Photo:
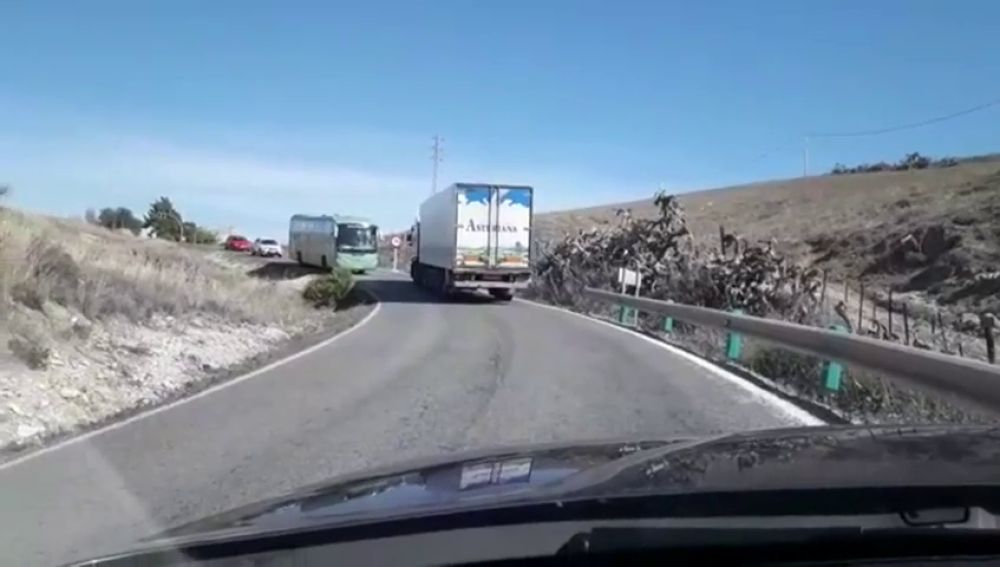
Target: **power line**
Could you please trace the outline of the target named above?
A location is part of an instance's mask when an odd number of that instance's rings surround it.
[[[803,175],[808,175],[809,170],[810,152],[809,144],[811,138],[841,138],[871,136],[916,128],[953,119],[1000,105],[1000,98],[982,104],[947,114],[915,122],[883,128],[856,131],[834,132],[811,132],[798,137],[793,141],[786,142],[751,158],[747,162],[756,162],[778,152],[786,150],[800,142],[802,150]]]
[[[815,132],[806,134],[806,138],[822,138],[855,137],[870,136],[911,129],[949,120],[959,117],[977,112],[995,106],[1000,105],[1000,98],[979,105],[941,116],[901,125],[876,129],[842,132]]]
[[[797,144],[799,138],[797,138],[774,147],[762,153],[757,155],[749,160],[747,161],[755,161],[760,160],[773,154],[778,152],[789,148]]]

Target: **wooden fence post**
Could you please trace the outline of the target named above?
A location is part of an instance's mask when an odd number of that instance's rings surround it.
[[[908,304],[904,302],[902,306],[902,311],[904,327],[904,344],[909,345],[910,343],[909,318],[908,320]]]
[[[892,316],[893,312],[892,295],[892,290],[890,289],[888,293],[888,321],[887,319],[888,327],[888,331],[889,337],[887,338],[891,341],[894,333],[893,328]]]
[[[863,322],[863,313],[864,291],[865,289],[863,280],[860,281],[859,300],[859,308],[858,312],[857,333],[862,335],[864,331]]]
[[[822,284],[820,298],[820,304],[821,310],[825,309],[825,299],[826,295],[827,283],[828,271],[824,268],[822,276]]]
[[[995,322],[992,314],[984,314],[980,316],[980,321],[983,332],[983,336],[986,342],[987,358],[990,364],[995,364],[995,347],[993,331],[993,327]]]
[[[940,331],[942,341],[942,345],[944,352],[949,350],[945,327],[943,321],[942,315],[940,311],[937,314],[938,323],[938,327]]]

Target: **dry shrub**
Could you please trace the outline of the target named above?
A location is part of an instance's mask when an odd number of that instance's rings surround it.
[[[29,368],[38,370],[47,368],[51,354],[51,349],[43,343],[35,339],[22,336],[14,336],[9,339],[8,343],[8,347],[13,354],[19,359],[23,361]]]
[[[38,295],[46,299],[54,301],[64,306],[75,305],[77,298],[77,292],[81,282],[81,270],[74,260],[59,243],[49,241],[43,237],[35,237],[30,243],[26,251],[26,260],[30,268],[31,278],[30,284],[34,285]]]
[[[759,374],[784,384],[795,387],[799,392],[808,394],[813,398],[822,396],[821,381],[823,362],[820,358],[775,347],[764,347],[755,349],[747,356],[747,363],[750,369]]]
[[[15,314],[4,318],[4,324],[11,330],[11,335],[7,342],[7,347],[14,356],[23,362],[31,369],[47,369],[52,353],[51,346],[44,327],[37,318],[37,313],[35,318]]]
[[[335,268],[332,273],[317,278],[311,281],[303,291],[303,298],[317,308],[324,307],[336,308],[341,305],[353,288],[353,278],[351,272],[344,268]]]
[[[725,235],[725,250],[707,249],[695,242],[687,228],[684,212],[675,196],[659,193],[654,200],[660,215],[653,219],[635,219],[627,210],[620,210],[617,224],[596,228],[566,237],[545,248],[536,264],[533,285],[535,296],[557,304],[580,308],[583,303],[582,289],[591,287],[615,290],[618,268],[625,267],[637,271],[643,276],[643,296],[718,309],[740,309],[749,314],[766,315],[774,313],[799,322],[814,309],[819,285],[816,272],[787,261],[776,252],[772,242],[749,243],[733,235]]]
[[[863,368],[848,366],[844,368],[839,389],[835,391],[827,390],[823,382],[825,363],[821,358],[770,346],[753,349],[746,360],[751,370],[791,389],[799,396],[823,403],[835,408],[847,419],[860,423],[991,423],[994,419],[975,408],[956,405],[956,400],[945,400],[938,394],[909,387],[898,381]]]

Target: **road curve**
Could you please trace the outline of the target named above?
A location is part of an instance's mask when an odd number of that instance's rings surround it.
[[[585,318],[521,302],[507,304],[471,299],[441,303],[397,275],[382,274],[362,283],[382,300],[381,311],[362,327],[327,346],[252,377],[162,411],[0,468],[0,549],[6,565],[54,564],[116,550],[160,529],[341,474],[409,458],[500,444],[597,438],[639,434],[654,436],[710,433],[802,424],[778,405],[648,341]]]

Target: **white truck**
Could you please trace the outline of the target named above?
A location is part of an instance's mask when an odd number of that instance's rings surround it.
[[[510,300],[515,290],[527,287],[530,280],[530,262],[533,189],[529,186],[495,185],[475,183],[456,183],[433,195],[421,204],[419,219],[407,239],[415,249],[410,270],[412,279],[417,285],[446,294],[460,290],[486,289],[496,299]]]

